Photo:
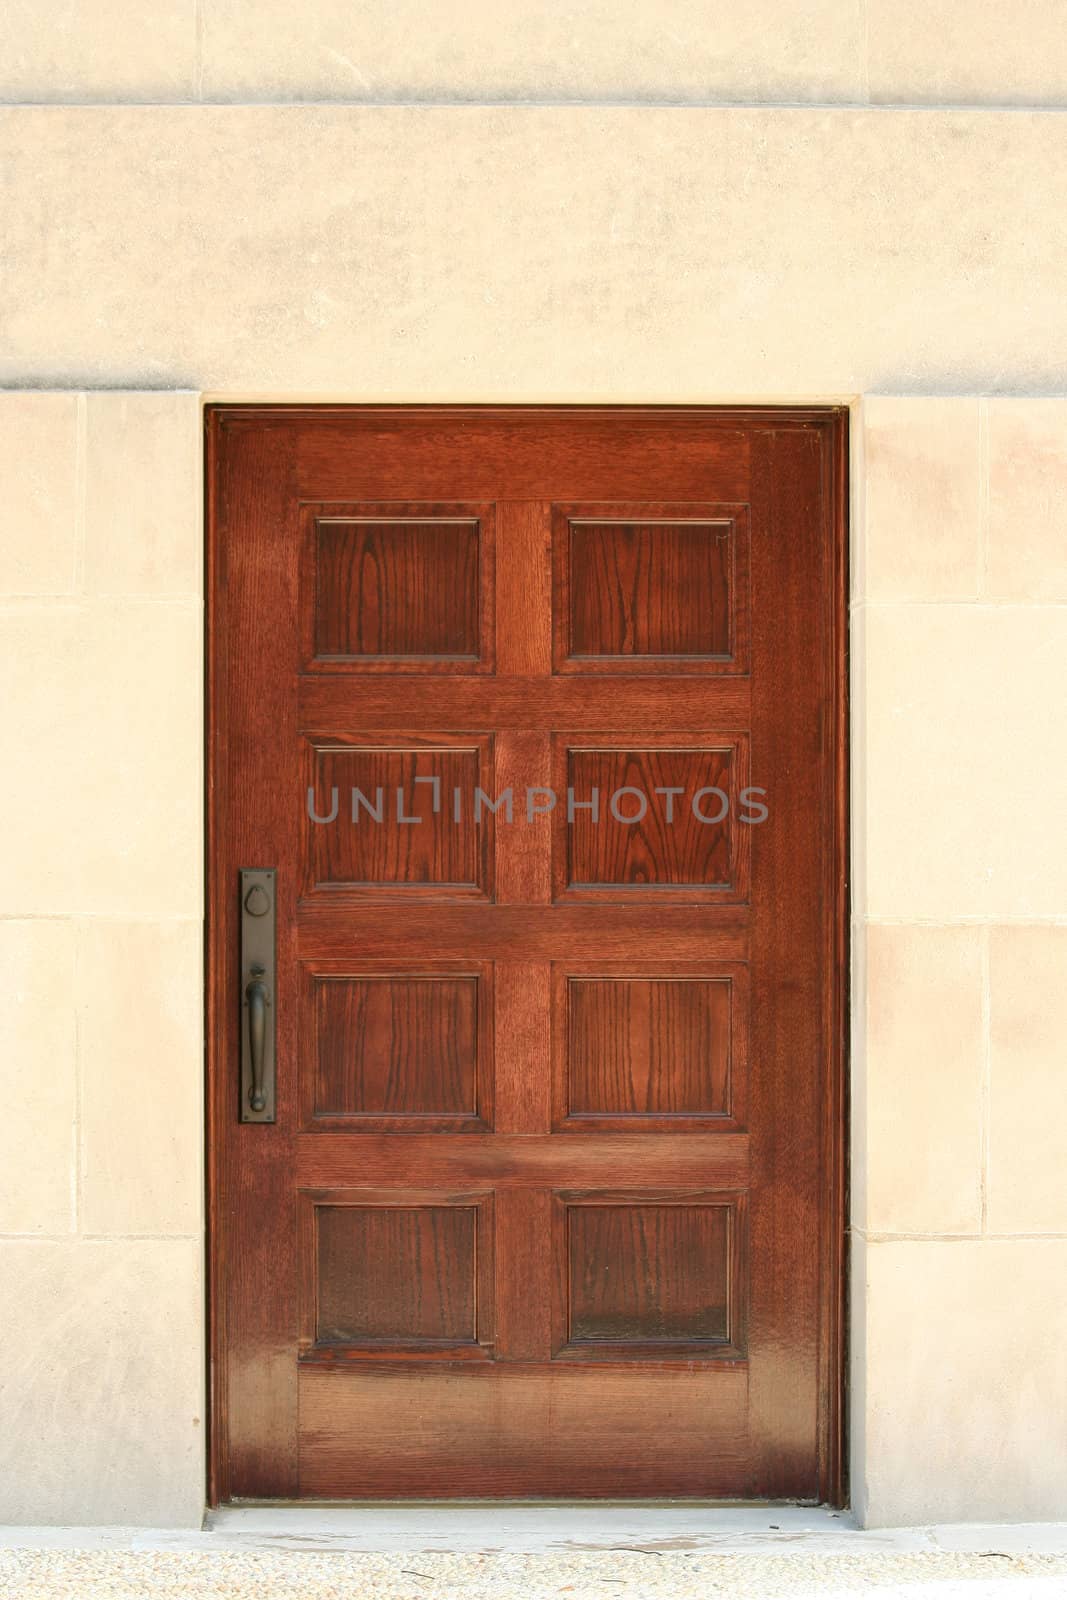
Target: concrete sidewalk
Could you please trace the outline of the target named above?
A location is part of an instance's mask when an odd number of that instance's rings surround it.
[[[213,1512],[202,1532],[124,1529],[0,1529],[0,1596],[5,1600],[129,1600],[158,1596],[170,1600],[481,1600],[695,1600],[699,1597],[835,1600],[870,1594],[909,1600],[1046,1600],[1067,1595],[1067,1527],[1062,1525],[998,1526],[965,1525],[888,1530],[856,1530],[847,1514],[787,1507],[605,1506],[258,1508]]]
[[[362,1600],[606,1600],[701,1600],[705,1597],[771,1600],[846,1600],[859,1595],[881,1595],[899,1600],[1048,1600],[1067,1595],[1067,1556],[1033,1554],[934,1552],[840,1555],[785,1554],[717,1555],[679,1551],[644,1553],[624,1550],[565,1555],[312,1553],[287,1551],[88,1551],[26,1549],[0,1551],[0,1595],[16,1600],[132,1600],[156,1596],[172,1600]]]

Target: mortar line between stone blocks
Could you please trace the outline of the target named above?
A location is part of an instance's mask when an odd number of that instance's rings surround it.
[[[0,615],[18,616],[36,608],[44,608],[52,615],[58,607],[64,606],[72,612],[84,608],[84,601],[120,603],[124,606],[170,607],[198,615],[203,609],[203,601],[200,595],[189,593],[103,591],[55,592],[8,593],[0,597]]]
[[[87,395],[81,391],[76,397],[75,428],[75,518],[73,572],[73,593],[80,596],[85,594],[86,566],[87,502]]]
[[[958,113],[998,116],[1063,117],[1067,112],[1067,100],[923,100],[852,98],[689,98],[639,97],[636,90],[625,96],[591,88],[583,96],[534,98],[526,97],[414,98],[383,94],[376,98],[311,95],[280,99],[246,92],[239,99],[223,98],[224,90],[198,101],[189,97],[125,100],[87,97],[63,99],[29,98],[0,100],[4,111],[84,109],[109,112],[119,109],[174,110],[200,103],[217,109],[312,110],[367,110],[453,111],[490,110],[588,112],[620,111],[745,112],[870,112],[880,116],[903,112],[931,115]],[[1024,390],[1007,389],[990,391],[1006,398],[1063,398],[1063,387],[1036,389],[1029,384]],[[132,380],[100,387],[147,391],[161,386],[146,373]],[[13,378],[3,386],[12,389],[63,387],[58,378],[52,377],[40,385]],[[926,392],[894,386],[892,390],[872,389],[871,394],[889,393],[892,398],[928,398]],[[958,385],[932,397],[961,398]],[[184,380],[172,386],[184,390],[192,386]],[[798,398],[808,404],[813,398],[805,393]],[[976,390],[970,385],[965,394],[969,399]]]
[[[987,925],[982,928],[981,947],[981,1044],[982,1052],[980,1086],[980,1227],[983,1237],[989,1233],[989,1168],[990,1146],[991,1066],[991,927]]]
[[[1031,612],[1067,611],[1067,601],[1003,599],[988,597],[959,597],[948,599],[935,599],[916,597],[894,597],[896,598],[855,600],[850,603],[852,613],[885,611],[904,608],[946,611],[959,610],[973,612],[979,610],[986,612],[1020,610]]]
[[[173,925],[202,926],[204,918],[202,913],[195,912],[164,914],[133,912],[112,912],[96,913],[77,910],[58,912],[0,912],[0,924],[28,922],[90,924],[169,926]]]
[[[982,927],[993,928],[1002,926],[1019,927],[1067,927],[1067,913],[983,913],[952,915],[924,915],[904,916],[885,914],[875,911],[854,916],[852,920],[853,929],[868,926],[948,928]]]
[[[60,1234],[55,1233],[3,1232],[0,1236],[0,1242],[64,1243],[181,1242],[202,1245],[203,1233],[118,1233],[102,1234],[98,1233]]]
[[[81,1236],[85,1243],[136,1242],[180,1242],[201,1244],[203,1240],[202,1233],[118,1232],[114,1233],[86,1233]]]
[[[853,1224],[849,1231],[869,1244],[882,1243],[971,1243],[983,1244],[1027,1242],[1062,1242],[1067,1240],[1067,1232],[991,1232],[983,1234],[975,1233],[936,1233],[867,1231]]]

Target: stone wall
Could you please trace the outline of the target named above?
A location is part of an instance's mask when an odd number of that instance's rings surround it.
[[[1066,1516],[1067,1189],[1062,1081],[1067,1042],[1067,855],[1058,836],[1067,798],[1067,400],[1067,118],[1067,57],[1058,5],[931,0],[921,22],[897,0],[638,8],[449,4],[156,0],[132,22],[116,1],[12,0],[0,27],[0,146],[6,246],[0,351],[0,644],[4,777],[0,792],[0,1079],[0,1269],[8,1311],[7,1360],[0,1373],[0,1520],[195,1524],[204,1498],[202,1110],[202,399],[688,402],[849,400],[853,407],[854,907],[852,1493],[866,1522]]]

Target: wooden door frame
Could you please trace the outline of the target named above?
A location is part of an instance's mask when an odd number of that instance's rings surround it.
[[[827,616],[833,668],[831,699],[823,732],[828,750],[823,787],[824,802],[832,812],[825,880],[833,887],[832,936],[826,954],[829,978],[825,993],[825,1038],[832,1044],[826,1070],[822,1134],[825,1176],[826,1224],[822,1241],[820,1358],[821,1434],[829,1443],[822,1474],[825,1501],[836,1508],[849,1502],[846,1430],[848,1400],[847,1298],[848,1282],[847,1230],[850,938],[849,695],[849,545],[850,417],[847,405],[614,405],[253,403],[216,401],[204,406],[205,582],[205,1123],[207,1367],[207,1505],[214,1508],[228,1499],[223,1355],[225,1344],[220,1179],[216,1131],[232,1100],[225,1082],[225,1020],[220,1014],[214,974],[234,953],[219,947],[219,903],[233,888],[218,881],[214,868],[218,847],[221,807],[215,777],[227,749],[225,657],[226,595],[220,579],[222,551],[212,491],[217,465],[217,415],[236,406],[281,418],[321,411],[433,414],[648,415],[666,416],[729,415],[740,422],[813,421],[829,427],[832,440],[833,481],[826,484],[833,581]]]

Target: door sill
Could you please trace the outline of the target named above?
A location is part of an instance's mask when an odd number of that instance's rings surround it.
[[[346,1552],[407,1556],[420,1554],[577,1556],[611,1551],[746,1556],[902,1555],[931,1552],[1067,1555],[1067,1523],[979,1523],[860,1529],[849,1511],[791,1505],[703,1505],[693,1502],[492,1504],[413,1505],[409,1502],[369,1506],[266,1504],[222,1507],[208,1512],[203,1528],[106,1526],[0,1526],[0,1549],[144,1552],[163,1550],[208,1554],[232,1551]]]
[[[857,1540],[877,1548],[900,1548],[897,1535],[861,1533],[849,1512],[821,1507],[659,1501],[637,1502],[438,1502],[433,1503],[287,1504],[226,1505],[208,1512],[203,1529],[214,1547],[242,1548],[330,1549],[370,1552],[547,1553],[615,1550],[741,1552],[854,1548]]]

